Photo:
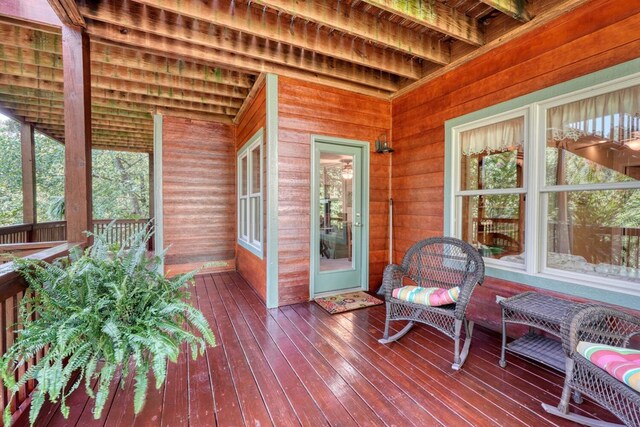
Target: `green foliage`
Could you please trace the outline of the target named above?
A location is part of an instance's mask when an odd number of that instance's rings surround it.
[[[93,188],[93,217],[97,219],[132,219],[147,218],[149,214],[149,157],[147,153],[139,153],[98,150],[93,150],[92,162]]]
[[[119,367],[122,368],[121,386],[126,381],[134,380],[134,410],[139,413],[146,399],[148,372],[153,372],[156,388],[160,388],[166,377],[168,359],[175,363],[184,342],[190,347],[193,359],[204,353],[206,345],[215,345],[215,338],[203,314],[186,301],[189,297],[187,290],[196,272],[169,279],[163,275],[161,264],[164,253],[150,258],[146,250],[150,233],[143,231],[133,236],[123,246],[107,244],[106,237],[111,230],[107,229],[104,234],[94,236],[94,244],[85,250],[74,248],[68,257],[50,264],[27,259],[15,259],[29,286],[20,306],[16,340],[0,360],[0,375],[4,384],[13,395],[29,380],[37,380],[31,406],[30,421],[33,425],[44,401],[60,402],[61,413],[67,418],[69,411],[66,400],[73,391],[84,384],[87,394],[95,399],[94,418],[100,417]],[[46,355],[35,365],[30,366],[16,382],[15,376],[28,360],[47,347]],[[10,404],[6,404],[3,425],[10,425]],[[97,392],[92,389],[92,382],[97,382]],[[130,366],[134,373],[130,379]]]
[[[65,152],[64,146],[56,141],[51,139],[46,136],[36,132],[35,137],[36,179],[36,188],[37,212],[38,222],[46,222],[63,220],[64,216],[57,216],[52,206],[60,199],[64,199],[64,194],[65,178],[64,174]]]
[[[149,157],[147,153],[135,153],[98,150],[93,150],[92,155],[93,198],[94,218],[129,219],[147,218],[149,214]],[[58,221],[64,219],[65,153],[63,145],[36,131],[35,138],[37,211],[38,222]],[[22,210],[22,188],[20,126],[17,122],[10,120],[3,120],[0,115],[0,151],[2,158],[0,165],[0,226],[19,224],[23,223]]]
[[[0,120],[0,153],[2,153],[2,161],[0,161],[0,226],[22,223],[22,186],[21,163],[20,130],[17,122]]]

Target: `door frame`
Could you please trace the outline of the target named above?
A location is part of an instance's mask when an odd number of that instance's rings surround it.
[[[369,213],[370,165],[370,142],[320,135],[311,135],[311,162],[310,167],[311,183],[310,188],[311,208],[309,220],[310,222],[310,251],[309,260],[310,264],[309,277],[309,293],[310,299],[324,295],[329,295],[333,292],[327,292],[315,295],[315,274],[316,265],[314,254],[318,247],[316,244],[320,237],[319,232],[314,222],[315,214],[319,209],[319,202],[314,195],[319,184],[315,168],[316,164],[319,160],[316,154],[316,144],[321,143],[339,145],[360,148],[362,155],[362,203],[361,216],[363,225],[362,230],[361,271],[360,280],[361,286],[352,288],[352,290],[368,290],[369,274],[369,223],[370,217]],[[334,293],[342,293],[349,290],[342,290]]]

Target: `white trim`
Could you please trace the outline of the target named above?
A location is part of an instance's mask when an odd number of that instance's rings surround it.
[[[156,254],[161,253],[164,249],[163,224],[163,135],[163,116],[159,114],[153,114],[154,136],[154,147],[153,152],[154,174],[154,188],[149,190],[154,192],[154,216],[155,236],[154,241]],[[161,269],[164,270],[164,261],[162,261]]]
[[[267,74],[265,79],[266,101],[266,130],[265,134],[267,175],[266,180],[266,219],[267,223],[266,230],[266,273],[266,308],[276,308],[279,304],[279,221],[278,217],[279,201],[279,142],[278,138],[279,128],[279,82],[278,75],[272,74]]]
[[[262,259],[264,255],[263,247],[264,237],[264,208],[263,197],[264,191],[263,142],[264,130],[261,128],[241,147],[237,154],[236,170],[237,186],[238,190],[236,199],[237,213],[237,243]],[[252,154],[255,149],[259,149],[259,192],[252,192],[255,186],[253,182],[253,169],[254,167]],[[259,210],[258,215],[259,219],[258,230],[255,230],[254,211],[255,207]],[[242,174],[242,162],[246,157],[246,178]],[[241,191],[243,185],[246,185],[246,194],[242,196]],[[259,239],[254,240],[252,236],[259,235]],[[257,197],[258,203],[252,203]],[[244,201],[244,209],[241,207]],[[243,230],[246,230],[246,234],[243,234]]]

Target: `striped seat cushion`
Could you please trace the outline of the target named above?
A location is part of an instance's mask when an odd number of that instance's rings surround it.
[[[580,341],[578,345],[576,351],[597,366],[601,368],[620,381],[626,384],[640,393],[640,350],[630,349]]]
[[[438,306],[450,304],[457,302],[459,295],[460,287],[455,287],[450,289],[436,288],[425,288],[417,286],[413,286],[409,285],[394,289],[392,294],[394,298],[414,303],[432,306]]]

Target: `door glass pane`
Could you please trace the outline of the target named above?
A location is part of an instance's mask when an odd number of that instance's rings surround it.
[[[640,208],[640,190],[627,190],[578,191],[553,193],[549,194],[547,225],[548,234],[546,266],[551,268],[603,277],[611,277],[629,281],[640,282]]]
[[[524,265],[524,215],[525,209],[524,194],[506,194],[501,195],[466,196],[462,197],[462,238],[477,247],[484,257],[499,259]]]
[[[523,188],[524,148],[524,116],[465,131],[460,134],[461,166],[460,186],[461,190]]]
[[[353,212],[353,181],[354,177],[353,156],[330,153],[321,153],[319,173],[319,214],[320,258],[320,271],[331,271],[353,269],[353,251],[352,238],[354,215],[359,214]]]
[[[551,185],[569,185],[624,182],[638,180],[640,174],[640,86],[635,86],[557,106],[547,110],[546,117],[547,134],[546,155],[546,184]]]

